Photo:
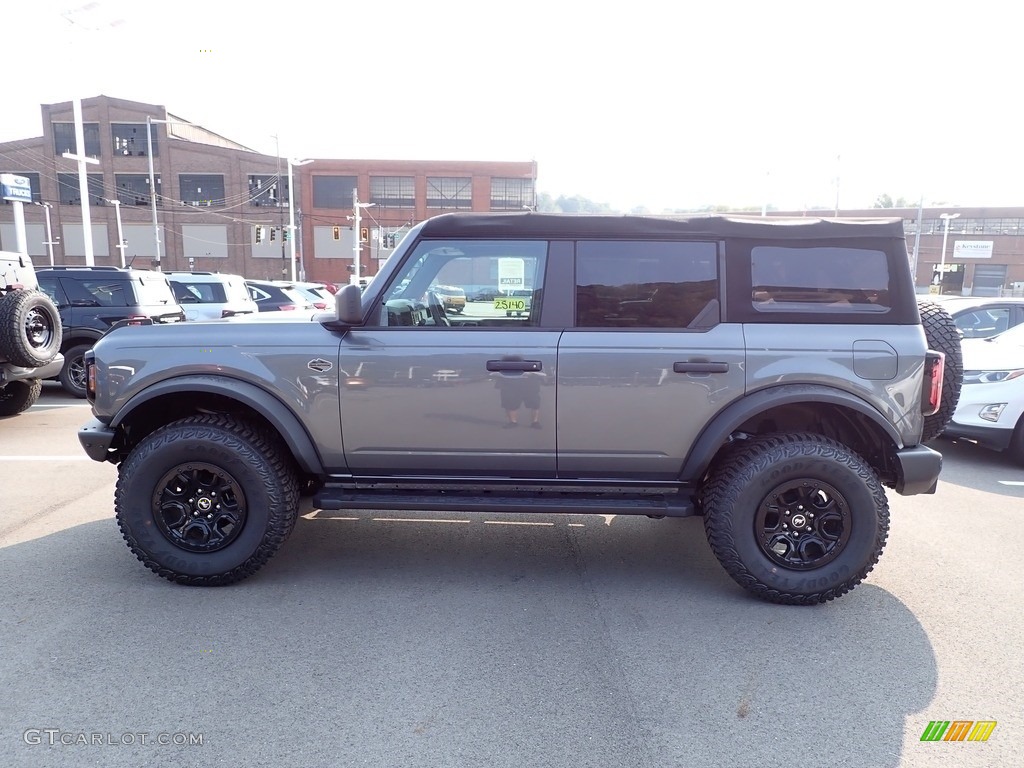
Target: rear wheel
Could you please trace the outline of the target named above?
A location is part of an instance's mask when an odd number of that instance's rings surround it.
[[[939,410],[935,414],[925,417],[922,441],[929,441],[940,435],[954,414],[959,398],[963,380],[963,364],[959,332],[952,317],[945,308],[935,302],[921,301],[918,306],[929,349],[945,353],[944,377]]]
[[[43,383],[38,379],[24,379],[10,382],[0,389],[0,417],[16,415],[26,410],[34,404],[40,397]]]
[[[293,465],[276,440],[248,424],[222,416],[206,415],[187,418],[162,427],[142,440],[120,467],[115,496],[117,522],[131,550],[149,569],[169,580],[188,585],[222,585],[236,582],[256,572],[276,552],[291,533],[298,512],[299,484]]]
[[[873,469],[859,456],[837,441],[813,433],[757,437],[729,452],[713,471],[700,496],[708,542],[723,567],[736,582],[758,597],[776,603],[805,605],[826,602],[851,590],[867,576],[883,550],[888,530],[889,513],[886,495]]]

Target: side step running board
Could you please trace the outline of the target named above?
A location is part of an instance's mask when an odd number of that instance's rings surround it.
[[[468,493],[453,491],[418,491],[414,493],[389,491],[354,491],[347,488],[326,486],[313,496],[313,506],[323,510],[352,510],[359,509],[504,513],[558,513],[662,516],[671,517],[688,517],[696,514],[692,499],[678,495],[642,494],[626,495],[604,494],[592,496],[567,493],[520,494],[511,495]]]

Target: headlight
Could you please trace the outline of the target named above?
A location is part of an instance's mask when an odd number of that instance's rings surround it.
[[[978,370],[964,371],[963,378],[963,384],[986,383],[997,383],[1011,380],[1024,375],[1024,369],[1017,369],[1013,370],[996,370],[990,371]]]

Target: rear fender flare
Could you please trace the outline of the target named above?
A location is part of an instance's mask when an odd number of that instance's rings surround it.
[[[904,447],[899,433],[877,410],[864,400],[848,392],[823,386],[794,384],[774,387],[757,391],[731,404],[718,414],[707,426],[694,444],[683,465],[681,479],[685,481],[697,480],[704,475],[719,449],[742,424],[759,413],[783,405],[813,402],[838,405],[865,415],[886,434],[896,448]]]

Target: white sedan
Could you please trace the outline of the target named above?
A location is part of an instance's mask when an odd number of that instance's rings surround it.
[[[963,384],[957,409],[943,433],[948,437],[969,439],[991,449],[1010,452],[1017,461],[1024,463],[1024,363],[1024,325],[1019,325],[996,336],[984,339],[964,339],[962,343],[964,373]]]

